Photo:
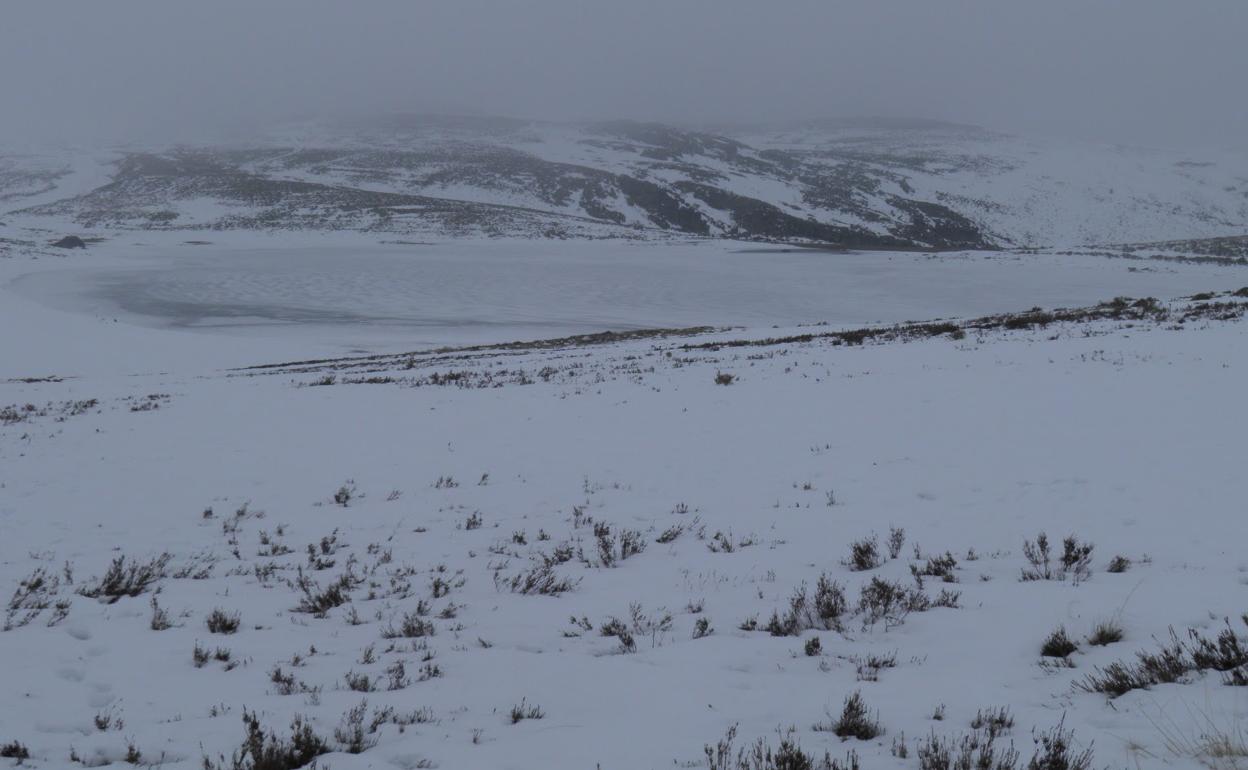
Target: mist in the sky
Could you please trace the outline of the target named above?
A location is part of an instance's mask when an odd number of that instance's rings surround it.
[[[34,2],[6,2],[0,22],[0,149],[36,142],[192,141],[245,136],[272,122],[296,118],[396,112],[495,114],[538,119],[624,118],[692,123],[862,116],[913,116],[976,124],[1013,132],[1182,148],[1248,145],[1248,45],[1248,3],[1243,0],[977,0],[616,0],[462,0],[327,2],[317,0]]]

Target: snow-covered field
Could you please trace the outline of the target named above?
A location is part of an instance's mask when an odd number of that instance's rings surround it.
[[[9,629],[0,633],[0,747],[19,741],[35,767],[134,761],[171,768],[227,767],[244,745],[246,714],[284,742],[296,717],[326,743],[321,768],[719,768],[702,751],[736,725],[738,748],[764,737],[775,750],[788,730],[806,752],[872,768],[919,768],[921,747],[974,734],[982,752],[989,727],[972,728],[978,711],[1009,709],[990,748],[1032,758],[1036,738],[1062,724],[1097,767],[1198,767],[1201,736],[1220,731],[1243,743],[1248,704],[1242,648],[1248,602],[1244,295],[1248,268],[1051,255],[754,253],[733,245],[465,243],[404,247],[292,234],[286,246],[321,244],[368,266],[351,272],[314,250],[304,272],[255,237],[194,247],[142,232],[55,259],[0,259],[0,581]],[[1112,664],[1171,645],[1170,628],[1182,642],[1170,682],[1110,697],[1076,687]],[[557,344],[393,355],[444,344],[701,324],[747,328]],[[860,325],[1092,305],[1119,295],[1163,302],[1105,305],[1087,317],[1032,315],[915,327],[875,336],[833,334]],[[833,729],[854,692],[883,733],[844,740]],[[1052,579],[1029,580],[1024,544],[1048,533]],[[1042,657],[1041,646],[1059,626],[1079,648],[1066,657]],[[232,368],[352,354],[377,357],[246,370]],[[1234,628],[1213,664],[1188,629],[1211,640]],[[1121,641],[1091,644],[1098,623],[1122,629]],[[233,304],[258,310],[252,315],[209,312]],[[1069,570],[1060,563],[1066,537],[1075,537]],[[122,580],[100,586],[113,564]]]

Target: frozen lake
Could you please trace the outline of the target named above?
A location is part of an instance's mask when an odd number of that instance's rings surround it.
[[[274,337],[293,335],[351,345],[426,344],[497,341],[615,329],[709,325],[772,326],[822,321],[851,325],[974,315],[1044,306],[1082,306],[1119,295],[1164,297],[1248,283],[1248,270],[1076,257],[956,254],[837,253],[749,248],[738,244],[666,244],[481,242],[431,245],[375,245],[264,249],[174,246],[133,259],[125,266],[48,271],[23,276],[12,288],[51,306],[147,325]]]

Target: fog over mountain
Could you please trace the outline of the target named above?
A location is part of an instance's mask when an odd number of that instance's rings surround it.
[[[1248,134],[1248,101],[1237,97],[1238,82],[1248,65],[1242,34],[1248,26],[1248,6],[1238,0],[1167,1],[1060,0],[1038,4],[908,0],[760,3],[729,0],[602,2],[465,0],[461,2],[228,2],[11,3],[0,28],[0,97],[4,105],[4,143],[10,146],[65,142],[197,141],[247,137],[264,125],[293,118],[400,111],[513,116],[532,119],[635,119],[687,124],[858,116],[922,116],[1015,132],[1187,149],[1241,145]]]

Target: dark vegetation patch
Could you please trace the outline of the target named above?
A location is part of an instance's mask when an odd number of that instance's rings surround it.
[[[356,587],[358,579],[348,572],[343,573],[323,588],[315,581],[303,573],[302,567],[299,567],[297,579],[293,583],[294,588],[300,593],[300,599],[293,612],[312,614],[317,617],[325,617],[330,610],[347,603],[350,599],[350,591]]]
[[[68,615],[71,605],[69,600],[57,598],[62,585],[72,584],[72,568],[67,562],[62,574],[57,574],[42,567],[37,568],[29,575],[20,581],[6,607],[4,622],[0,630],[7,631],[28,625],[38,618],[44,610],[55,608],[47,623],[49,627],[56,625]]]
[[[685,350],[715,350],[738,347],[757,347],[823,341],[836,345],[860,345],[869,340],[877,342],[906,342],[962,332],[1031,329],[1042,329],[1057,323],[1084,323],[1109,320],[1162,322],[1170,316],[1171,311],[1154,298],[1135,299],[1120,297],[1091,307],[1047,310],[1037,308],[1017,313],[986,316],[961,322],[935,322],[902,324],[828,332],[811,333],[753,340],[714,341],[681,346]],[[1211,315],[1211,309],[1191,308],[1187,312],[1202,316]],[[1248,308],[1243,303],[1226,303],[1238,308],[1240,316]]]
[[[978,710],[971,724],[972,729],[986,731],[992,739],[1013,729],[1014,719],[1007,706],[985,710]]]
[[[1137,651],[1135,660],[1118,661],[1097,669],[1076,684],[1077,688],[1089,692],[1103,693],[1112,698],[1137,689],[1148,689],[1155,685],[1183,681],[1188,675],[1212,670],[1224,674],[1224,683],[1235,685],[1248,665],[1248,639],[1237,634],[1228,619],[1225,628],[1212,638],[1194,629],[1189,630],[1186,641],[1171,628],[1169,642],[1161,644],[1159,651]],[[1241,619],[1248,626],[1248,614]]]
[[[857,613],[862,619],[862,626],[865,630],[882,621],[887,629],[902,625],[910,613],[925,612],[936,607],[959,608],[960,593],[944,589],[934,599],[918,587],[908,587],[897,582],[873,577],[870,582],[862,587],[857,607]]]
[[[18,741],[14,740],[0,745],[0,758],[16,759],[19,765],[24,760],[30,758],[30,753],[27,747]]]
[[[993,730],[990,722],[971,733],[955,738],[939,737],[934,733],[918,743],[917,750],[920,770],[1089,770],[1094,759],[1091,746],[1080,752],[1073,745],[1074,730],[1065,730],[1064,719],[1047,731],[1033,732],[1034,753],[1026,765],[1021,765],[1019,753],[1012,742],[1007,746],[998,739],[1003,730]]]
[[[1062,540],[1062,553],[1054,559],[1049,539],[1045,532],[1040,532],[1034,541],[1024,540],[1023,553],[1031,567],[1022,569],[1021,581],[1056,580],[1060,581],[1068,579],[1078,582],[1087,579],[1090,575],[1091,555],[1095,547],[1092,543],[1081,542],[1073,533]]]
[[[724,738],[713,745],[704,745],[705,767],[709,770],[861,770],[857,753],[851,750],[843,760],[835,759],[826,751],[822,757],[804,752],[795,738],[796,731],[792,728],[785,731],[778,731],[779,744],[774,747],[764,738],[759,738],[755,743],[739,748],[735,745],[737,729],[735,725],[728,729]]]
[[[1125,244],[1119,247],[1122,252],[1132,255],[1140,251],[1167,251],[1234,260],[1240,264],[1248,264],[1248,236],[1227,236],[1209,238],[1154,242],[1134,244]]]
[[[1078,645],[1070,639],[1064,627],[1060,626],[1047,636],[1041,647],[1041,656],[1055,658],[1065,658],[1078,650]]]
[[[884,563],[879,548],[878,540],[873,534],[871,537],[862,539],[851,543],[850,553],[843,564],[853,571],[869,571]]]
[[[560,575],[553,569],[553,563],[541,563],[507,577],[498,572],[495,573],[495,585],[498,590],[508,589],[513,593],[554,596],[574,590],[579,583],[579,579],[574,580]]]
[[[347,367],[354,365],[392,364],[398,369],[415,357],[461,353],[530,351],[605,345],[638,340],[670,337],[703,335],[717,331],[713,326],[688,327],[610,331],[547,339],[458,347],[446,347],[405,353],[328,359],[314,359],[244,367],[232,371],[246,372],[303,367],[324,367],[328,365]]]
[[[35,419],[50,417],[57,422],[62,422],[71,417],[79,416],[96,408],[99,404],[98,399],[87,399],[56,402],[48,402],[41,406],[32,403],[7,405],[0,408],[0,426],[31,422]]]
[[[206,625],[210,633],[227,635],[236,633],[240,627],[241,621],[241,617],[239,613],[235,612],[232,613],[220,608],[214,608],[206,619]]]
[[[846,698],[841,714],[830,726],[831,732],[843,739],[854,738],[860,740],[870,740],[882,734],[885,730],[880,723],[877,715],[872,715],[860,693],[856,691]]]
[[[79,589],[78,593],[85,597],[94,598],[106,603],[114,603],[125,597],[136,597],[147,591],[159,580],[165,577],[167,567],[172,557],[166,553],[145,562],[120,556],[113,560],[105,574]]]
[[[933,732],[926,738],[917,742],[916,750],[920,770],[1016,770],[1020,757],[1012,743],[1005,745],[997,741],[997,736],[989,731],[977,731],[955,738],[939,737]]]
[[[206,756],[202,759],[204,770],[295,770],[305,767],[318,757],[331,752],[330,744],[313,730],[312,726],[299,715],[294,718],[290,727],[290,737],[280,737],[276,733],[261,726],[258,715],[253,712],[244,711],[245,736],[241,745],[228,760],[222,755],[216,761]]]
[[[795,590],[784,613],[775,610],[765,628],[772,636],[796,636],[807,630],[841,630],[842,620],[848,609],[848,603],[842,586],[824,573],[818,579],[813,597],[809,595],[804,583]]]
[[[1094,627],[1088,638],[1088,643],[1093,646],[1105,646],[1122,641],[1125,635],[1123,628],[1116,620],[1108,620],[1097,623]]]

